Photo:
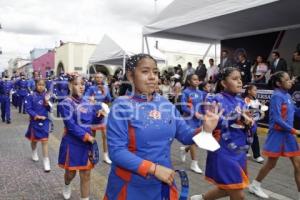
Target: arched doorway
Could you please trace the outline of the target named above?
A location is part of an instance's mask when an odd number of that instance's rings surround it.
[[[65,72],[63,63],[61,62],[60,61],[57,67],[57,70],[56,75],[59,76],[61,72]]]

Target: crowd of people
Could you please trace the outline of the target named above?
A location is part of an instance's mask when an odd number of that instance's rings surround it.
[[[196,173],[204,173],[198,164],[197,147],[192,139],[196,134],[209,133],[218,141],[220,148],[214,152],[207,151],[205,179],[217,186],[206,193],[192,196],[192,200],[211,200],[228,196],[234,200],[245,200],[244,189],[249,186],[249,191],[262,198],[268,198],[261,186],[261,182],[275,166],[278,158],[282,156],[290,158],[295,170],[295,179],[300,197],[300,151],[295,137],[300,131],[293,128],[294,115],[300,116],[300,109],[295,106],[288,91],[299,76],[299,67],[300,57],[298,52],[294,54],[292,67],[288,67],[277,51],[272,53],[273,61],[268,65],[260,55],[254,64],[247,60],[246,55],[242,53],[238,56],[238,62],[234,63],[228,56],[228,51],[223,50],[220,64],[216,65],[214,59],[209,59],[209,67],[205,66],[203,60],[199,60],[198,66],[194,69],[191,62],[184,71],[179,64],[173,70],[160,73],[155,59],[147,54],[134,55],[127,60],[125,75],[118,69],[112,77],[107,77],[101,72],[89,79],[85,78],[76,73],[68,74],[61,73],[57,78],[49,77],[43,81],[35,71],[32,79],[26,79],[25,74],[11,78],[4,76],[0,83],[1,116],[3,122],[11,123],[10,110],[10,99],[12,95],[12,104],[19,109],[19,113],[29,114],[30,118],[28,128],[25,136],[31,143],[33,161],[38,161],[37,142],[42,142],[44,171],[49,173],[51,169],[48,154],[48,142],[49,134],[53,129],[53,120],[49,114],[57,104],[57,116],[63,120],[65,126],[59,150],[58,165],[65,170],[63,194],[64,199],[70,199],[73,179],[79,170],[81,199],[88,200],[89,195],[91,171],[98,162],[97,145],[95,136],[98,129],[102,132],[103,161],[111,165],[104,200],[113,200],[122,199],[133,200],[142,198],[152,200],[162,199],[163,191],[167,191],[168,199],[177,200],[179,196],[174,180],[175,172],[172,166],[171,153],[172,144],[175,138],[184,145],[180,149],[180,158],[184,162],[189,151],[191,159],[190,169]],[[257,87],[252,83],[268,83],[275,89],[270,102],[269,133],[263,148],[263,152],[267,160],[250,186],[247,171],[247,153],[251,146],[255,161],[263,164],[257,133],[257,121],[264,117],[263,105],[256,98]]]

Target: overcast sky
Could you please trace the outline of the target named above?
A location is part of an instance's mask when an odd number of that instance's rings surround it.
[[[0,57],[0,71],[7,66],[7,62],[9,58],[20,57],[29,57],[29,51],[34,48],[52,48],[58,45],[59,40],[79,42],[98,43],[104,34],[109,34],[112,38],[123,41],[129,45],[141,45],[141,39],[137,40],[137,38],[141,38],[141,30],[143,25],[151,21],[155,16],[155,11],[154,0],[0,0],[0,22],[3,28],[0,32],[0,43],[3,53]],[[160,11],[174,0],[157,0],[157,12]]]

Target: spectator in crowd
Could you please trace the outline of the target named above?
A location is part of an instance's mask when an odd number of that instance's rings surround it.
[[[279,52],[275,51],[272,52],[271,70],[271,74],[273,74],[278,71],[283,71],[287,72],[287,65],[286,61],[282,58],[280,56]]]
[[[209,59],[209,66],[206,77],[206,81],[208,81],[214,83],[217,81],[217,77],[219,73],[219,67],[218,69],[217,65],[214,64],[214,59],[210,58],[212,59]]]
[[[298,51],[295,51],[293,55],[292,62],[291,66],[288,69],[289,74],[291,78],[294,78],[298,80],[299,82],[300,76],[300,55]]]
[[[181,79],[183,76],[183,70],[181,65],[179,64],[178,64],[176,69],[177,69],[175,72],[180,75]]]
[[[170,83],[168,79],[167,78],[163,78],[162,80],[162,84],[160,85],[159,86],[161,93],[162,91],[162,97],[163,95],[166,99],[170,99],[169,98],[171,91]]]
[[[192,67],[192,63],[190,62],[188,62],[187,65],[187,67],[184,71],[184,77],[183,81],[185,81],[188,76],[195,73],[195,69]]]
[[[196,68],[195,74],[199,76],[198,77],[200,81],[204,81],[204,80],[206,76],[207,71],[206,66],[201,58],[198,63],[198,66]]]
[[[263,56],[257,56],[257,58],[253,67],[252,74],[253,78],[252,78],[254,83],[266,83],[266,78],[265,76],[268,70],[268,66],[267,65],[262,57]]]
[[[227,50],[222,50],[221,55],[221,61],[219,65],[219,70],[222,71],[226,68],[228,67],[232,67],[232,61],[229,59],[228,54],[229,54]]]
[[[244,53],[240,53],[238,56],[239,63],[238,61],[237,65],[241,73],[242,77],[243,84],[247,84],[247,83],[251,82],[251,64],[249,60],[247,60],[246,55]]]

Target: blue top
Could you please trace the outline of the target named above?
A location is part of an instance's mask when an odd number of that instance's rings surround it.
[[[46,93],[44,91],[43,93],[33,92],[33,94],[28,95],[25,100],[25,104],[26,112],[31,116],[29,117],[33,120],[37,115],[42,116],[46,116],[44,117],[48,118],[48,112],[50,111],[50,107],[49,105],[45,105],[45,97]]]
[[[247,105],[245,103],[243,99],[236,95],[231,94],[224,92],[217,94],[212,98],[209,99],[210,102],[214,102],[219,103],[220,107],[224,112],[219,121],[214,133],[219,132],[220,135],[217,136],[222,149],[228,152],[243,152],[247,151],[252,142],[252,134],[254,130],[254,127],[248,130],[242,125],[241,120],[241,115],[235,109],[243,110],[247,109]]]
[[[269,123],[269,132],[278,131],[285,133],[295,133],[296,130],[293,128],[294,118],[294,114],[295,114],[300,117],[300,108],[297,108],[294,103],[289,93],[286,91],[278,89],[275,89],[273,94],[272,94],[270,102]]]
[[[196,130],[189,127],[180,115],[179,111],[168,100],[161,96],[155,94],[152,101],[148,102],[144,96],[136,95],[132,97],[123,96],[116,99],[113,104],[108,119],[107,131],[108,147],[110,157],[113,162],[112,165],[111,175],[118,172],[118,167],[129,171],[133,175],[129,182],[145,185],[162,183],[153,176],[148,176],[146,180],[143,176],[147,176],[147,170],[142,169],[146,167],[145,162],[150,162],[172,168],[171,155],[171,147],[172,143],[175,138],[184,144],[188,145],[193,144],[192,138]]]
[[[86,134],[91,134],[91,128],[90,128],[96,118],[96,114],[97,110],[96,110],[94,105],[90,104],[91,103],[87,100],[83,99],[77,99],[73,97],[66,97],[61,103],[62,108],[61,115],[62,115],[66,131],[66,133],[63,138],[65,140],[74,144],[85,145],[83,144],[88,145],[84,142],[85,140]]]
[[[14,88],[14,84],[13,82],[8,80],[3,80],[5,81],[1,81],[0,84],[0,95],[9,95],[10,91]]]
[[[202,91],[198,89],[193,89],[195,88],[187,87],[182,93],[181,101],[182,105],[181,106],[183,113],[184,116],[188,116],[187,122],[191,127],[195,128],[201,126],[201,120],[200,120],[195,117],[195,113],[197,112],[201,114],[203,114],[203,110],[201,106],[205,99],[205,93]]]

